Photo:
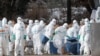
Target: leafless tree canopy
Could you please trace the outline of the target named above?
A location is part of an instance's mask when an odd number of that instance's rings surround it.
[[[38,19],[43,18],[48,19],[50,17],[50,13],[49,13],[48,9],[57,8],[55,7],[60,8],[67,8],[67,0],[0,0],[0,18],[5,17],[7,17],[9,19],[14,19],[19,16],[23,17],[23,18]],[[86,7],[88,12],[85,12],[84,15],[76,15],[72,14],[72,18],[78,19],[83,17],[83,18],[85,17],[89,17],[92,9],[93,9],[93,0],[71,0],[71,6],[74,7],[72,6],[77,7],[82,6]],[[64,14],[67,14],[67,12],[64,12]],[[77,18],[78,17],[80,18]]]

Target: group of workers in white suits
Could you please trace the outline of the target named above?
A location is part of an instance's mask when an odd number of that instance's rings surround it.
[[[6,55],[10,55],[10,51],[13,51],[13,46],[14,48],[14,56],[15,56],[19,55],[24,56],[25,46],[26,41],[32,40],[33,42],[33,50],[34,54],[39,55],[43,55],[44,53],[40,50],[44,49],[46,53],[47,52],[49,55],[50,53],[50,43],[48,42],[52,41],[54,45],[57,49],[57,53],[60,54],[62,54],[62,48],[67,41],[66,39],[71,38],[71,37],[78,38],[79,42],[81,45],[80,49],[80,53],[81,55],[83,50],[84,50],[84,54],[88,54],[89,56],[90,52],[90,45],[89,41],[90,37],[89,38],[90,23],[94,23],[94,21],[92,20],[89,21],[88,18],[85,18],[84,23],[84,25],[80,26],[79,25],[77,21],[75,20],[73,20],[73,22],[70,28],[69,25],[66,23],[62,24],[64,25],[58,26],[56,29],[55,26],[57,25],[56,21],[57,21],[56,19],[52,19],[49,24],[45,25],[47,24],[42,20],[38,21],[40,20],[35,20],[33,23],[33,20],[29,20],[29,23],[26,28],[22,18],[20,17],[17,18],[17,22],[14,26],[12,22],[13,21],[8,21],[8,25],[7,23],[7,19],[5,17],[1,20],[3,21],[0,21],[0,56]],[[41,36],[44,35],[47,39],[48,37],[48,41],[44,44],[43,45]],[[79,36],[81,37],[78,37]]]

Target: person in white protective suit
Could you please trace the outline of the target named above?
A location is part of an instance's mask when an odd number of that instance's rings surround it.
[[[41,36],[42,36],[43,36],[44,32],[45,32],[44,27],[45,27],[45,23],[42,19],[39,24],[40,24],[40,28],[42,28],[40,30],[41,34],[40,32]],[[42,37],[41,38],[40,36],[41,41],[42,39]]]
[[[9,42],[10,40],[9,45],[9,50],[10,52],[13,51],[14,41],[12,38],[13,38],[12,34],[13,36],[13,25],[12,21],[8,21],[8,24],[10,32],[10,37]]]
[[[78,36],[79,28],[80,28],[76,20],[73,20],[72,28],[71,26],[67,31],[67,38],[73,38],[71,37],[77,38]]]
[[[0,56],[3,56],[3,52],[2,45],[2,39],[4,36],[3,32],[4,32],[2,25],[2,21],[0,19]]]
[[[64,45],[63,40],[64,42],[64,37],[65,37],[67,33],[67,29],[68,25],[69,24],[65,23],[63,25],[56,28],[55,30],[55,34],[53,38],[54,46],[58,48],[58,51],[56,51],[60,54],[62,54],[62,51],[61,53],[62,49],[63,45]]]
[[[5,55],[9,55],[9,39],[10,35],[9,26],[7,24],[7,19],[4,17],[2,20],[2,26],[5,31],[4,35],[5,33],[5,37],[1,40],[3,40],[3,46],[2,44],[3,50],[3,54]]]
[[[32,30],[31,32],[33,24],[33,20],[29,20],[29,24],[26,29],[27,36],[26,40],[28,41],[31,37],[32,40]]]
[[[0,19],[0,56],[3,56],[4,52],[5,51],[7,50],[3,49],[6,47],[3,45],[5,40],[4,41],[5,35],[5,31],[3,27],[2,26],[2,21]]]
[[[78,39],[79,39],[79,41],[83,41],[83,38],[82,38],[82,32],[84,27],[84,22],[86,21],[83,19],[80,21],[80,29],[79,28]],[[80,35],[81,35],[81,36]],[[80,37],[81,37],[81,38]]]
[[[73,20],[73,26],[72,24],[73,30],[74,37],[73,35],[73,37],[77,38],[78,37],[79,29],[80,29],[78,24],[76,20]]]
[[[41,28],[41,30],[44,29],[45,25],[45,23],[42,19],[39,24],[40,24]]]
[[[33,42],[34,50],[34,54],[42,55],[41,49],[41,45],[40,34],[40,28],[41,30],[39,23],[39,21],[37,20],[35,20],[35,24],[32,28],[33,38]]]
[[[88,34],[86,35],[86,31],[87,33],[86,28],[89,29],[86,27],[90,25],[87,24],[89,24],[89,20],[86,18],[84,22],[86,24],[84,25],[80,28],[80,29],[79,33],[80,37],[79,41],[81,45],[80,50],[80,54],[84,53],[83,54],[85,53],[83,52],[85,47],[85,43],[84,45],[85,41],[84,43],[86,36],[89,36]],[[87,38],[88,38],[89,37],[87,37]]]
[[[32,34],[32,30],[31,32],[33,25],[33,20],[29,20],[29,23],[26,29],[26,35],[27,33],[26,41],[27,41],[26,45],[25,52],[31,54],[33,50],[33,47],[32,49],[33,45],[32,39],[33,41],[32,37],[33,35]],[[31,42],[32,42],[32,43],[31,44]]]
[[[80,22],[80,29],[81,27],[82,26],[84,25],[84,20],[83,18]]]
[[[85,28],[83,29],[85,29],[84,33],[85,31],[84,35],[85,33],[84,38],[84,55],[90,55],[90,36],[89,38],[90,34],[90,24],[88,19],[86,17],[85,22]]]
[[[48,39],[52,39],[54,31],[55,30],[54,27],[56,24],[56,19],[52,19],[50,23],[45,27],[45,30],[44,34]],[[49,40],[44,47],[46,49],[44,49],[46,53],[50,54],[50,45],[49,44],[50,40]]]
[[[84,25],[82,25],[79,31],[79,41],[81,46],[80,47],[80,53],[82,56],[82,54],[84,50],[83,51],[84,45]]]
[[[13,33],[14,33],[16,38],[15,39],[15,51],[14,55],[16,56],[19,55],[24,56],[24,43],[25,45],[24,40],[25,30],[25,26],[22,21],[22,19],[23,18],[19,17],[17,18],[17,22],[14,26]]]
[[[96,13],[96,17],[95,15],[96,18],[95,19],[96,23],[100,23],[100,7],[98,7]]]
[[[42,19],[39,24],[40,28],[40,40],[42,41],[43,38],[42,37],[45,31],[44,29],[45,25],[45,23]],[[41,41],[41,47],[38,49],[43,50],[44,46]]]
[[[39,25],[39,20],[35,20],[33,24],[35,25]],[[34,26],[33,25],[33,27],[34,27]]]

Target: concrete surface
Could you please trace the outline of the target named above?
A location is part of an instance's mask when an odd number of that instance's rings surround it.
[[[100,23],[92,23],[90,26],[91,31],[90,32],[91,36],[90,34],[91,40],[91,49],[92,51],[91,52],[92,56],[100,56]]]

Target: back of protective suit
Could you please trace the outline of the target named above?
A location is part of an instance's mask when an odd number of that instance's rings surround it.
[[[24,26],[20,23],[21,24],[17,23],[15,26],[16,30],[15,35],[19,35],[19,36],[23,35],[24,31],[23,27],[24,29]],[[16,38],[16,40],[19,39],[23,39],[21,38]]]

